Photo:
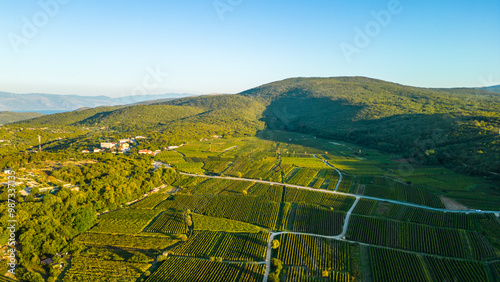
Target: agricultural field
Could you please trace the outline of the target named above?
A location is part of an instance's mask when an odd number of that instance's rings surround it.
[[[448,213],[436,211],[426,210],[414,207],[390,203],[376,201],[368,199],[360,199],[353,212],[357,214],[372,216],[377,216],[406,222],[410,222],[439,227],[443,227],[460,229],[473,230],[477,229],[474,222],[487,219],[487,216],[482,214]]]
[[[265,266],[261,264],[251,263],[229,263],[203,260],[201,259],[195,259],[168,257],[156,271],[151,274],[145,282],[173,281],[180,282],[207,281],[221,282],[230,281],[239,281],[258,282],[262,281],[264,274]]]
[[[401,163],[396,156],[342,142],[328,141],[303,134],[280,132],[275,136],[285,138],[272,141],[252,137],[238,138],[204,138],[200,141],[189,142],[175,151],[164,151],[151,159],[169,164],[179,171],[198,174],[200,178],[176,173],[169,182],[153,174],[163,171],[147,167],[139,172],[149,176],[144,182],[147,187],[168,184],[169,193],[138,193],[141,199],[130,205],[116,205],[117,209],[99,215],[93,225],[73,238],[71,243],[82,248],[81,252],[72,256],[63,273],[61,281],[264,281],[266,268],[274,275],[276,258],[282,263],[278,281],[500,281],[500,220],[495,214],[445,212],[406,205],[405,202],[443,209],[445,205],[441,197],[482,190],[489,181],[467,176],[453,178],[456,174],[445,168],[414,166],[412,175],[402,174]],[[247,178],[243,180],[212,178],[213,176]],[[309,189],[289,188],[287,184],[303,186]],[[365,199],[358,196],[372,196],[378,200]],[[277,183],[261,183],[256,180],[269,180]],[[401,203],[388,203],[384,199],[396,200]],[[341,174],[324,162],[338,168]],[[267,276],[268,281],[274,281],[274,276]],[[337,184],[340,194],[333,191]],[[147,168],[154,172],[147,175]],[[470,202],[481,200],[473,198]]]
[[[257,196],[261,196],[265,199],[276,202],[281,202],[282,198],[283,190],[283,186],[272,185],[260,183],[256,183],[248,189],[248,195]]]
[[[331,236],[339,235],[342,231],[343,224],[345,217],[345,213],[328,209],[315,205],[299,203],[296,208],[293,220],[291,217],[287,217],[286,226],[292,225],[292,231],[296,232],[317,234]]]
[[[239,221],[222,218],[201,215],[192,213],[192,217],[194,230],[219,231],[232,232],[239,232],[256,233],[262,231],[259,227],[251,224]]]
[[[222,258],[223,260],[240,261],[262,261],[265,257],[267,246],[267,241],[269,237],[269,233],[265,232],[253,233],[233,233],[204,231],[195,231],[191,237],[186,241],[172,249],[169,252],[174,255],[209,258],[212,257]]]
[[[283,234],[279,236],[280,246],[277,251],[277,258],[282,261],[283,265],[290,266],[304,267],[313,271],[316,273],[320,273],[325,270],[343,272],[349,273],[351,268],[350,248],[347,242],[300,234],[293,234]]]
[[[349,210],[355,199],[354,197],[336,194],[318,192],[314,191],[285,187],[285,202],[298,203],[304,203],[315,204],[341,211],[345,211]]]
[[[151,264],[145,263],[122,261],[103,260],[94,258],[80,257],[74,257],[71,261],[70,267],[61,281],[98,281],[102,280],[111,281],[135,281],[142,276],[145,271],[150,268]]]
[[[111,212],[104,214],[99,217],[99,221],[96,226],[91,229],[91,232],[99,233],[118,234],[136,234],[142,231],[161,211],[159,210],[137,209],[122,209],[120,210]]]
[[[170,165],[174,165],[186,162],[182,154],[175,151],[163,151],[156,156],[155,155],[155,159],[163,163],[165,163]]]
[[[295,282],[309,281],[314,282],[318,281],[339,282],[349,282],[353,281],[353,277],[348,273],[344,272],[330,271],[324,271],[320,272],[309,270],[308,268],[300,267],[286,267],[284,270],[284,277],[286,277],[286,281]]]
[[[155,208],[158,204],[162,202],[169,197],[168,195],[161,193],[154,193],[139,201],[130,206],[130,208],[139,209],[151,209]]]
[[[415,254],[388,249],[373,247],[369,247],[369,256],[371,273],[374,281],[430,281],[426,274],[424,261],[419,256]],[[444,280],[436,280],[440,282]]]
[[[260,197],[242,196],[228,196],[224,195],[216,196],[200,196],[179,194],[166,200],[158,205],[157,209],[161,210],[172,209],[182,211],[190,210],[199,214],[215,217],[223,218],[245,222],[272,229],[275,228],[280,207],[279,203],[268,201]]]
[[[159,251],[177,243],[180,240],[171,237],[159,236],[146,236],[141,234],[135,235],[118,235],[98,233],[85,232],[78,236],[75,240],[82,243],[87,245],[102,246],[107,246],[123,248],[128,248],[150,250],[155,250]]]
[[[487,259],[495,256],[493,247],[482,235],[476,232],[454,229],[434,227],[418,224],[357,215],[353,215],[350,219],[349,226],[346,238],[350,240],[376,245],[417,252],[440,255],[443,256],[470,259]]]
[[[184,213],[168,211],[164,211],[147,227],[145,228],[144,232],[159,233],[167,234],[171,233],[176,234],[186,233],[188,228],[184,218]]]

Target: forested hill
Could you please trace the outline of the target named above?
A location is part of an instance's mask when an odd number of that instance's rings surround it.
[[[268,84],[239,93],[247,97],[253,97],[266,105],[264,119],[268,127],[315,134],[319,136],[350,141],[391,152],[396,152],[428,164],[441,163],[465,170],[469,173],[500,172],[500,138],[499,134],[500,116],[500,94],[474,89],[432,89],[411,87],[363,77],[340,77],[338,78],[293,78]]]
[[[462,88],[452,89],[434,89],[411,87],[363,77],[340,77],[336,78],[293,78],[271,83],[233,95],[217,95],[190,97],[163,102],[155,104],[97,108],[52,115],[34,119],[24,124],[65,125],[106,128],[123,132],[148,133],[159,142],[175,143],[213,135],[238,136],[253,135],[258,131],[267,128],[309,133],[328,138],[348,141],[396,153],[425,164],[444,164],[467,173],[480,174],[500,173],[500,138],[499,134],[500,114],[500,94],[482,90]]]

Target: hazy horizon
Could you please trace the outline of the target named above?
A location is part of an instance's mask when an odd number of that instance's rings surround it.
[[[3,64],[0,68],[0,91],[16,93],[40,93],[119,97],[123,96],[165,93],[236,93],[267,83],[292,77],[364,76],[411,86],[439,88],[462,87],[481,87],[500,84],[500,36],[500,2],[492,0],[476,3],[464,1],[412,1],[408,0],[368,1],[321,1],[310,3],[295,1],[279,2],[218,0],[195,4],[167,1],[152,1],[145,3],[50,0],[34,2],[1,1],[0,15],[4,23],[0,29],[5,38],[0,44]]]

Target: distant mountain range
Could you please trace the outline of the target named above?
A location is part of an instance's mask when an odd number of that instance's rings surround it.
[[[48,113],[48,111],[56,112],[59,111],[72,111],[81,108],[90,108],[102,106],[110,106],[131,104],[138,103],[145,101],[163,99],[172,99],[193,96],[193,94],[188,94],[184,93],[180,94],[175,93],[171,93],[155,95],[137,95],[114,98],[106,96],[90,96],[68,95],[44,94],[37,93],[27,94],[16,94],[4,92],[0,92],[0,111],[15,111]]]
[[[496,86],[491,86],[487,87],[477,88],[479,89],[492,92],[496,93],[500,93],[500,85],[494,85]]]

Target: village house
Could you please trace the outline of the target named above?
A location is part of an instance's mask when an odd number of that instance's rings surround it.
[[[116,142],[102,142],[101,144],[100,142],[100,147],[103,148],[111,149],[112,148],[116,147]]]

